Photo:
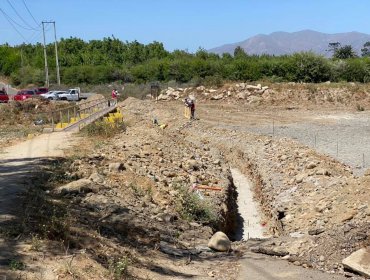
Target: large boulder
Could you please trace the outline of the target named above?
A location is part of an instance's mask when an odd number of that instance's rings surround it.
[[[225,233],[224,233],[220,231],[218,232],[216,232],[211,238],[208,243],[208,247],[214,250],[223,252],[228,251],[231,249],[231,242]]]
[[[367,277],[370,277],[370,247],[366,248],[363,248],[357,251],[356,251],[342,261],[343,264],[345,268],[349,269]]]

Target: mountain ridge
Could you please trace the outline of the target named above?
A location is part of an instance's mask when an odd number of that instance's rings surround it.
[[[370,34],[363,33],[355,31],[340,33],[324,33],[308,29],[299,31],[292,32],[277,31],[267,34],[258,34],[240,42],[226,44],[210,49],[209,52],[220,54],[225,53],[229,53],[233,54],[234,50],[237,46],[241,46],[248,54],[257,55],[267,54],[272,55],[282,55],[305,51],[311,51],[315,53],[329,57],[332,54],[327,51],[328,43],[339,42],[342,46],[350,44],[359,56],[364,43],[370,40]]]

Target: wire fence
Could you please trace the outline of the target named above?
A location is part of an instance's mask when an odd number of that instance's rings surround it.
[[[285,124],[274,118],[270,118],[270,124],[241,127],[236,128],[259,134],[266,135],[279,139],[289,138],[304,144],[318,151],[318,152],[335,158],[341,162],[352,167],[355,174],[358,175],[362,174],[366,169],[370,168],[370,118],[362,118],[343,119],[333,122],[324,123],[322,122],[310,122],[304,123],[300,122]]]

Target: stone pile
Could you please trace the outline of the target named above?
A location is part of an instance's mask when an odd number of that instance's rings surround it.
[[[185,98],[186,96],[193,95],[198,99],[221,100],[245,100],[250,103],[258,103],[264,99],[268,98],[269,88],[260,84],[256,85],[251,85],[244,83],[239,83],[231,85],[225,87],[216,89],[212,88],[207,88],[204,86],[199,86],[195,88],[175,88],[169,87],[161,92],[157,99],[159,101],[165,101],[176,100],[180,98]]]

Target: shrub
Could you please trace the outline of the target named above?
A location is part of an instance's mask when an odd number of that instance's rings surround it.
[[[130,261],[128,257],[123,257],[117,260],[111,260],[109,263],[109,270],[111,274],[114,279],[123,279],[124,276],[127,276],[128,272],[128,267],[130,263]]]
[[[292,73],[294,81],[301,82],[309,82],[316,83],[323,82],[329,80],[330,76],[330,69],[329,65],[327,61],[324,57],[316,55],[313,53],[307,52],[309,53],[299,53],[295,54],[291,57],[292,69],[294,72]]]
[[[184,219],[198,221],[203,223],[212,225],[216,225],[217,221],[217,215],[211,204],[207,200],[200,197],[197,193],[189,191],[185,186],[177,185],[174,187],[178,190],[179,194],[177,206],[177,210]]]
[[[115,123],[107,123],[102,121],[98,121],[88,125],[81,130],[82,133],[86,133],[89,136],[94,136],[111,137],[117,134],[126,130],[126,127],[124,123],[117,122]]]

